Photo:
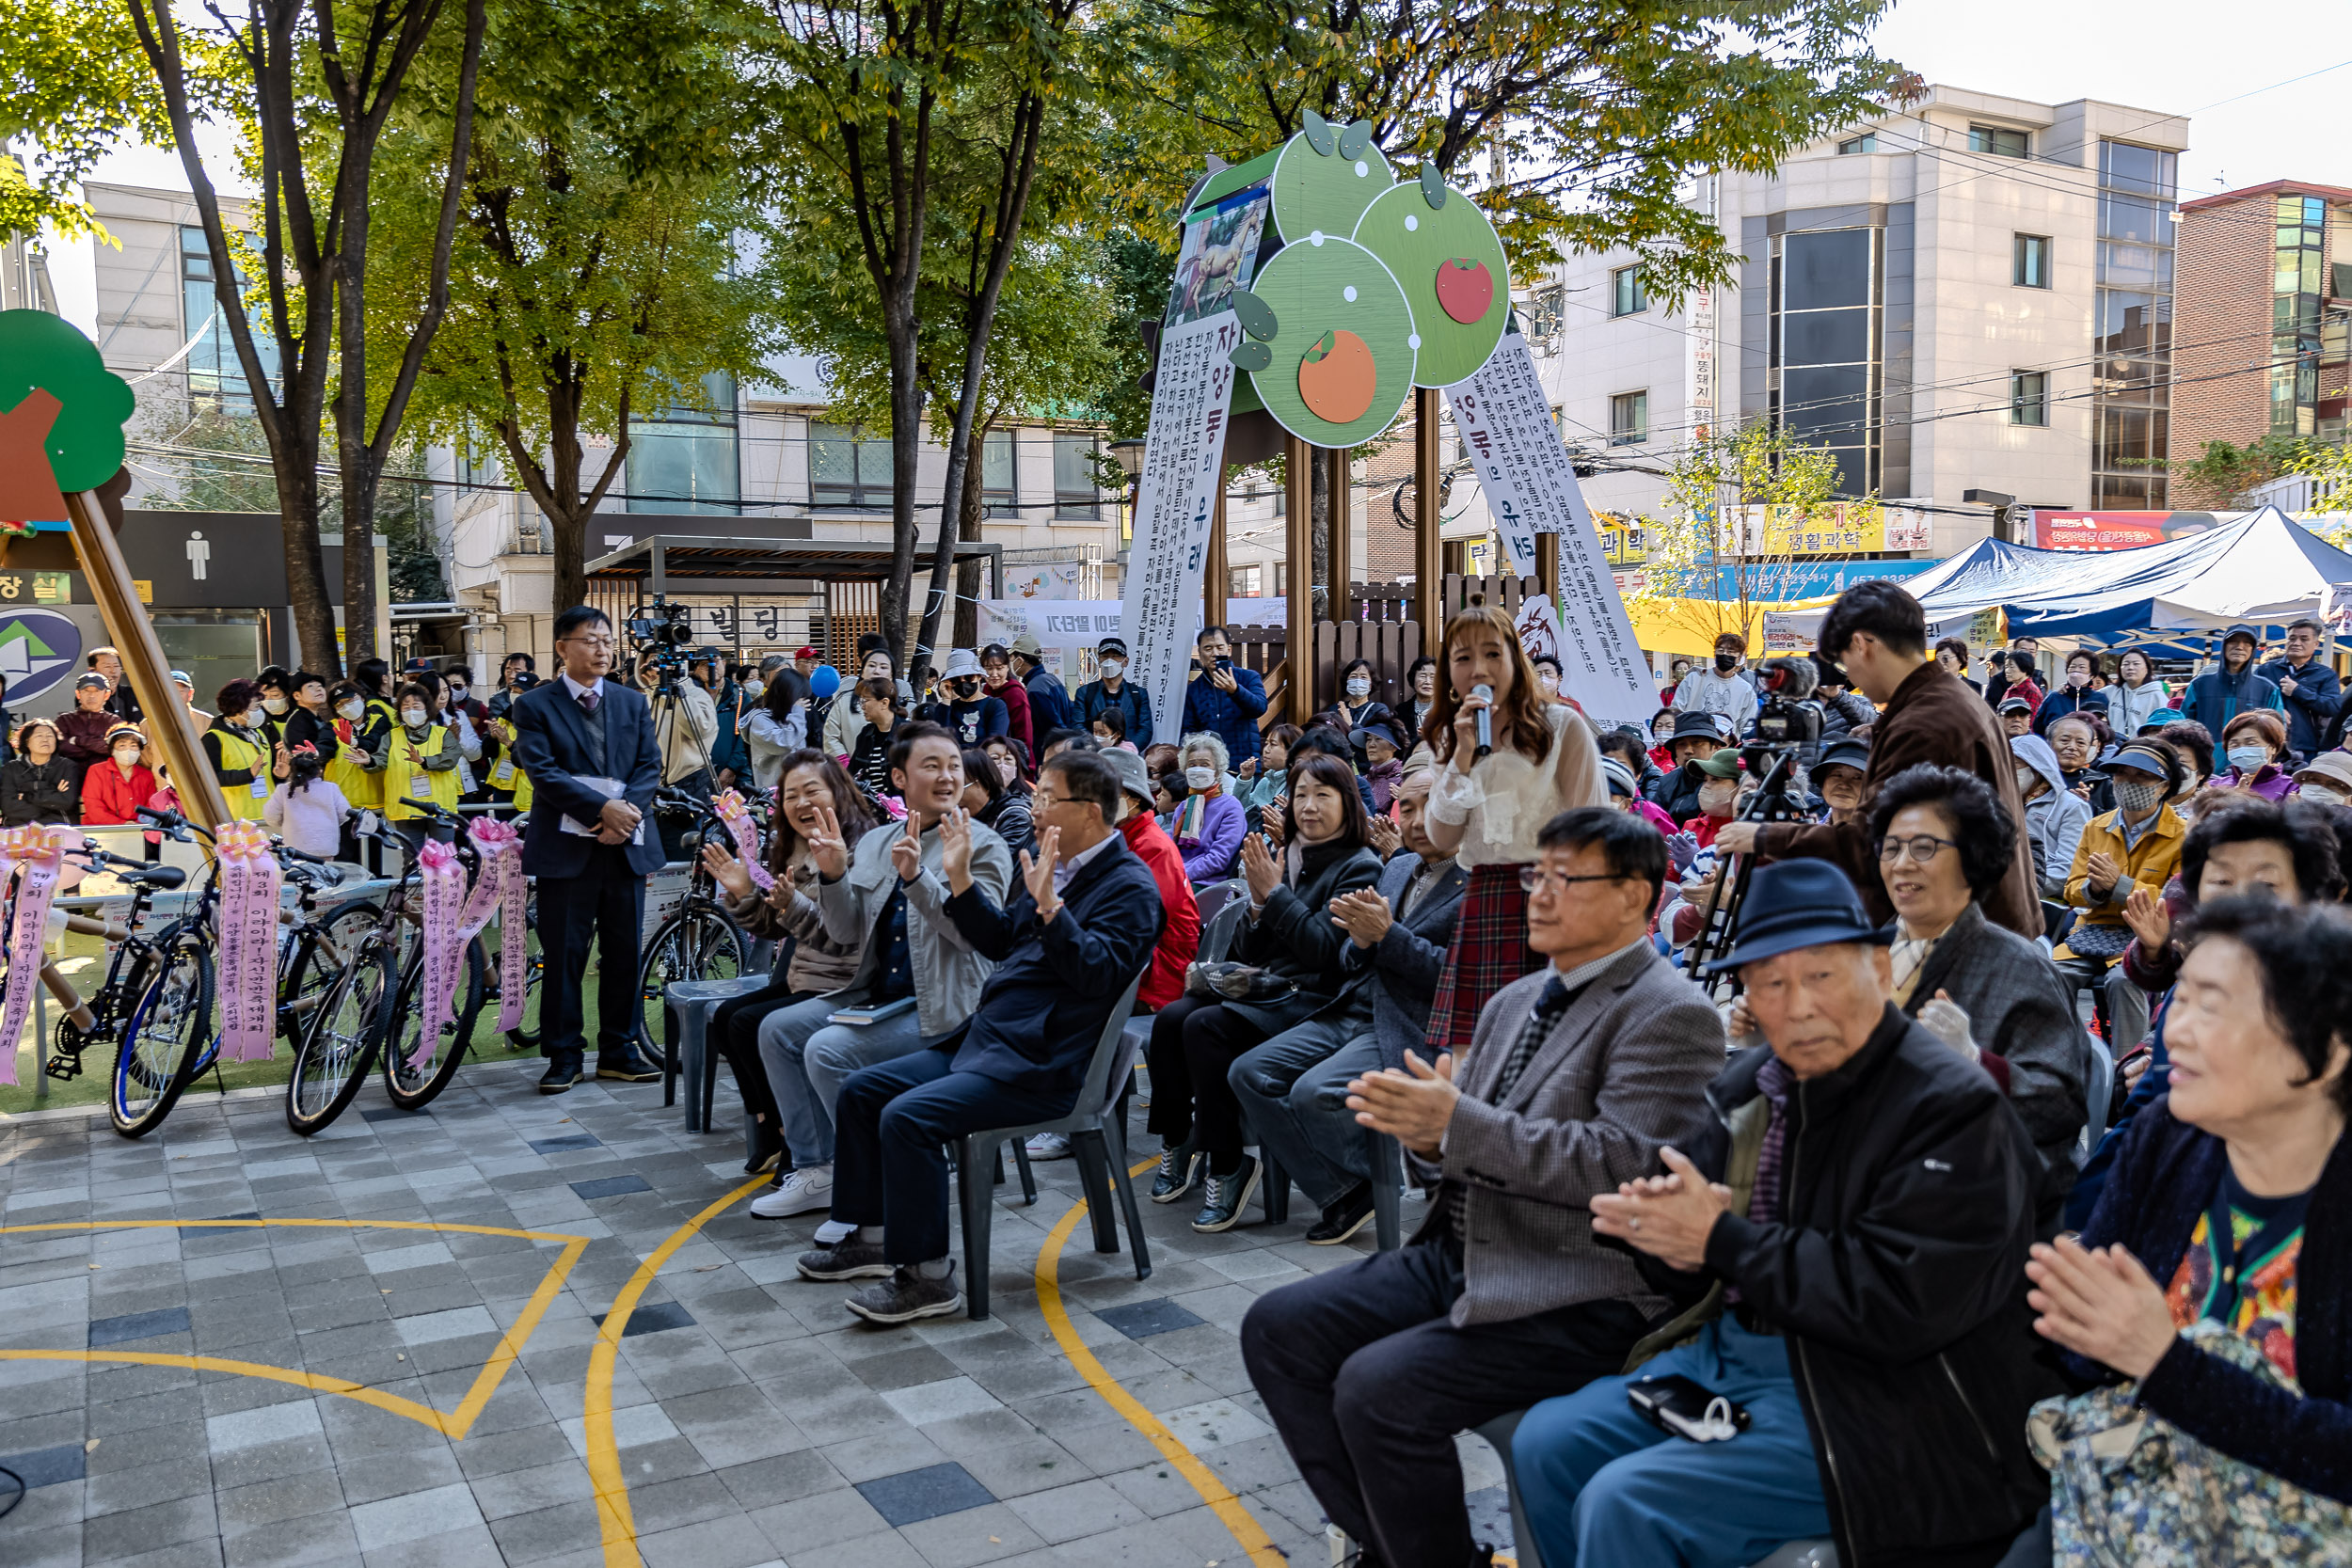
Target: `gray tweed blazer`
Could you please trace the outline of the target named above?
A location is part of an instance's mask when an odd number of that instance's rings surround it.
[[[1593,1239],[1588,1199],[1629,1180],[1659,1173],[1659,1148],[1689,1137],[1710,1116],[1703,1091],[1724,1066],[1728,1046],[1719,1015],[1699,989],[1645,944],[1603,970],[1568,1008],[1501,1104],[1493,1093],[1511,1047],[1547,982],[1542,970],[1505,987],[1484,1007],[1468,1053],[1454,1073],[1462,1093],[1445,1138],[1441,1169],[1447,1186],[1459,1183],[1466,1196],[1465,1290],[1450,1314],[1454,1325],[1508,1321],[1594,1299],[1627,1299],[1653,1315],[1667,1305],[1645,1285],[1628,1254]],[[1449,1199],[1440,1193],[1418,1242],[1444,1224]]]

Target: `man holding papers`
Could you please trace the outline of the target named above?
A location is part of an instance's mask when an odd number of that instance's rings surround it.
[[[516,698],[506,714],[515,730],[514,756],[532,784],[534,806],[524,832],[523,870],[538,879],[538,928],[548,969],[543,980],[543,1051],[549,1064],[539,1085],[542,1093],[562,1094],[583,1077],[582,986],[589,944],[596,939],[600,953],[597,1078],[634,1083],[660,1077],[635,1048],[640,1011],[636,987],[645,878],[663,863],[660,847],[645,831],[644,819],[660,784],[660,756],[645,698],[608,678],[615,652],[613,627],[603,610],[580,605],[556,617],[555,648],[564,664],[561,676]]]
[[[771,1012],[759,1025],[759,1047],[793,1167],[772,1191],[752,1201],[751,1214],[769,1221],[828,1209],[833,1199],[834,1106],[844,1079],[860,1068],[906,1054],[962,1025],[976,1006],[990,966],[944,911],[950,893],[942,869],[941,818],[957,808],[965,785],[961,752],[949,732],[936,724],[916,721],[898,727],[888,755],[891,782],[908,808],[906,822],[873,829],[850,847],[828,807],[806,843],[819,879],[808,892],[834,943],[863,943],[861,961],[848,987]],[[972,826],[971,877],[1000,899],[1011,879],[1010,851],[993,830]],[[819,1244],[834,1238],[820,1228]]]

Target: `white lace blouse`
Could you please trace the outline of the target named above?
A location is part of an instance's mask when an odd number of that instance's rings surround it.
[[[1499,748],[1475,763],[1467,778],[1450,762],[1440,769],[1430,798],[1429,813],[1436,821],[1463,829],[1455,857],[1463,866],[1530,863],[1537,860],[1536,833],[1558,812],[1575,807],[1608,804],[1607,789],[1591,727],[1576,710],[1561,703],[1547,709],[1551,743],[1542,763],[1533,762],[1514,748]]]

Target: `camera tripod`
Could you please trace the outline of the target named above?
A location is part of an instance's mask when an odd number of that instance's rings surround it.
[[[1729,948],[1756,862],[1755,852],[1731,855],[1731,864],[1719,867],[1698,933],[1688,951],[1686,965],[1689,976],[1711,992],[1717,989],[1717,980],[1704,974],[1705,964]],[[1804,813],[1788,789],[1795,763],[1795,746],[1771,748],[1772,759],[1762,775],[1758,787],[1736,820],[1764,825],[1798,821]],[[1749,767],[1761,758],[1752,747]],[[1724,893],[1727,883],[1730,890],[1727,901]]]

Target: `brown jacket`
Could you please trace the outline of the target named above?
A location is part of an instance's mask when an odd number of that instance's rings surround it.
[[[2017,828],[2013,863],[2008,876],[1980,901],[1987,918],[2027,938],[2040,938],[2044,928],[2025,822],[2025,808],[2014,779],[2015,760],[1994,715],[1976,692],[1930,660],[1903,680],[1877,720],[1864,787],[1864,807],[1856,821],[1840,825],[1772,825],[1760,830],[1758,849],[1770,859],[1821,858],[1841,866],[1858,890],[1873,921],[1883,925],[1895,917],[1881,880],[1867,824],[1878,786],[1903,769],[1923,763],[1960,768],[1991,784]]]

